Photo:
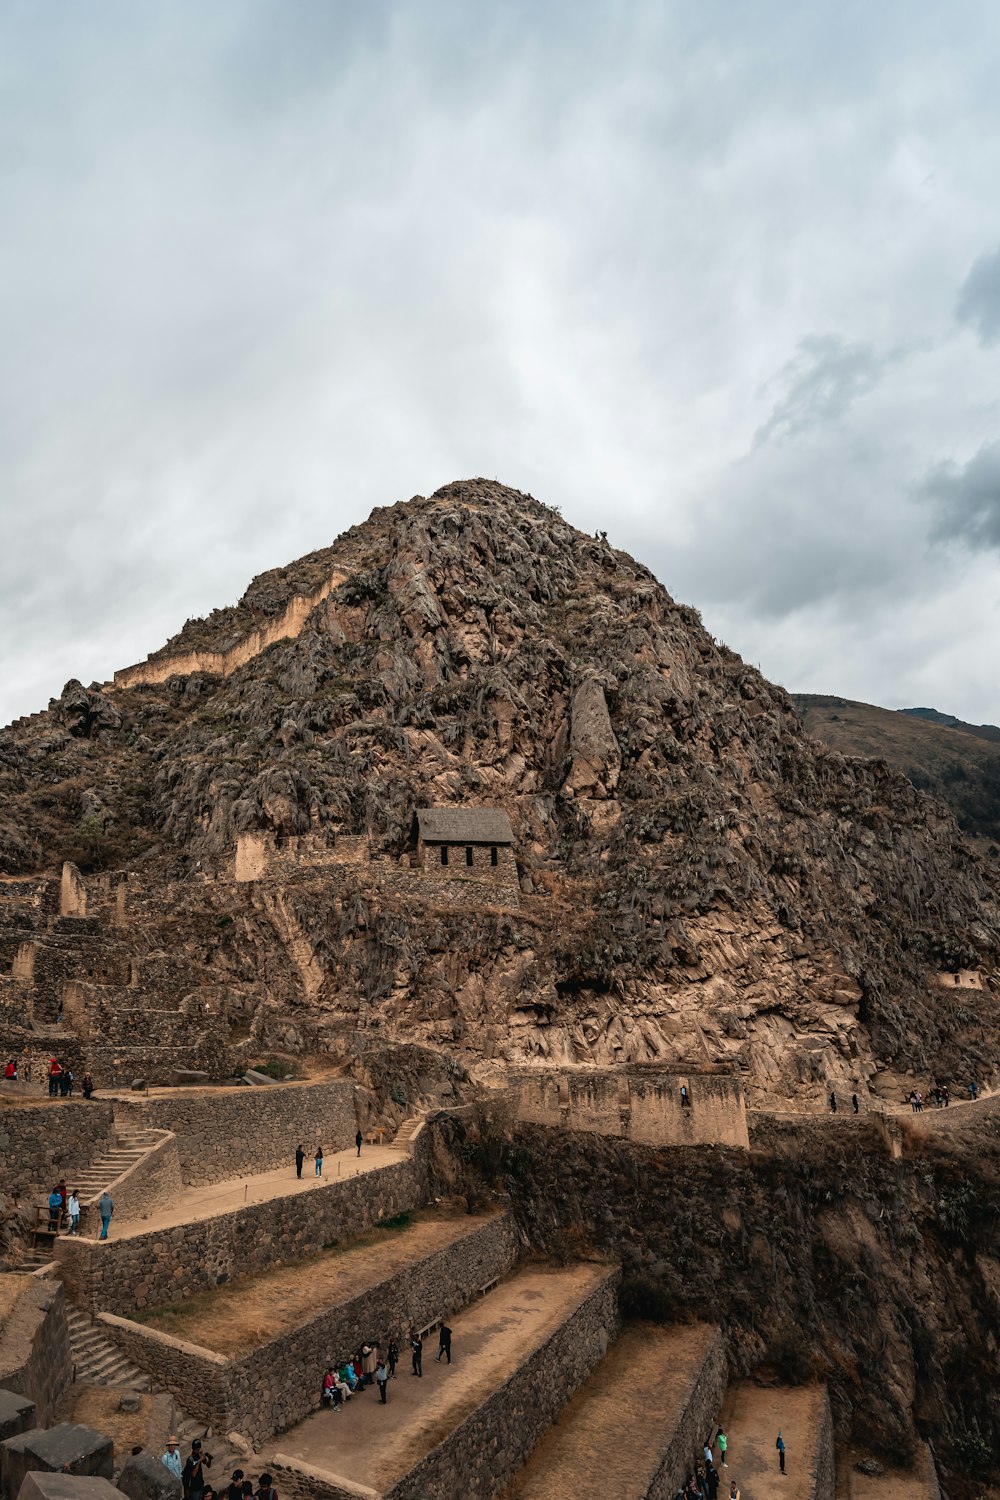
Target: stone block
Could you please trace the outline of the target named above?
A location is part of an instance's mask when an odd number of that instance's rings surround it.
[[[25,1476],[16,1500],[120,1500],[120,1492],[107,1479],[100,1477],[89,1477],[59,1473],[32,1472]]]
[[[132,1091],[137,1091],[142,1092],[147,1090],[147,1081],[143,1078],[133,1078],[130,1085]]]
[[[137,1413],[141,1408],[141,1397],[139,1391],[127,1390],[123,1390],[119,1402],[119,1411],[126,1413]]]
[[[201,1085],[210,1083],[210,1075],[207,1071],[196,1070],[174,1069],[174,1080],[176,1085],[181,1086]]]
[[[26,1397],[17,1393],[0,1389],[0,1442],[33,1428],[35,1417],[35,1404]]]
[[[246,1083],[254,1085],[266,1085],[275,1084],[280,1081],[256,1070],[250,1069],[243,1076]]]
[[[178,1500],[182,1492],[181,1482],[166,1468],[159,1456],[149,1450],[143,1451],[126,1459],[118,1479],[118,1490],[133,1500]]]
[[[112,1475],[113,1444],[110,1438],[90,1428],[78,1424],[62,1423],[49,1429],[30,1429],[0,1443],[0,1494],[3,1500],[17,1500],[25,1476],[32,1472],[61,1473],[65,1471],[72,1476],[100,1477],[110,1481]]]

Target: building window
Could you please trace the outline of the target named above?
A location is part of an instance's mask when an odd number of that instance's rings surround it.
[[[492,867],[496,867],[498,864],[498,851],[495,846],[490,849],[490,863]]]
[[[466,864],[469,868],[473,866],[473,848],[470,846],[466,846]]]
[[[441,866],[447,866],[448,862],[448,849],[446,845],[442,845],[440,851]]]

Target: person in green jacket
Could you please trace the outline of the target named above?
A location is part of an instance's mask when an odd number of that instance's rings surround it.
[[[727,1458],[728,1439],[724,1430],[720,1427],[717,1434],[717,1442],[720,1453],[720,1459],[721,1467],[728,1467]]]

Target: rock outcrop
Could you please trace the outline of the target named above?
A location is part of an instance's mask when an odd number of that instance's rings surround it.
[[[160,947],[172,922],[172,950],[238,1034],[286,1050],[339,1046],[359,1029],[432,1047],[473,1068],[504,1062],[727,1061],[741,1068],[754,1096],[819,1100],[830,1085],[866,1089],[885,1069],[955,1072],[972,1052],[986,1074],[1000,1062],[1000,1035],[992,1005],[1000,945],[996,888],[945,810],[884,764],[841,756],[807,737],[787,696],[705,631],[695,610],[676,604],[646,568],[527,496],[479,479],[376,512],[329,548],[256,581],[240,604],[188,625],[152,660],[157,680],[116,688],[69,686],[48,712],[0,733],[0,867],[9,874],[54,870],[70,859],[86,873],[131,871],[144,890],[164,892],[152,942],[123,907],[121,929],[140,950]],[[515,830],[520,906],[475,880],[448,888],[408,867],[416,806],[502,805]],[[256,832],[276,842],[259,880],[232,884],[236,841]],[[981,988],[945,995],[938,975],[960,970],[980,975]],[[189,669],[216,654],[233,664],[224,676]],[[294,621],[294,636],[273,640],[275,619]]]

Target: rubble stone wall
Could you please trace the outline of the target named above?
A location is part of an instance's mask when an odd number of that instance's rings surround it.
[[[46,1196],[53,1183],[63,1176],[69,1180],[75,1170],[83,1168],[110,1147],[114,1138],[114,1122],[111,1104],[96,1100],[40,1098],[36,1101],[5,1103],[0,1095],[0,1160],[3,1164],[3,1190],[17,1196]]]
[[[208,1184],[267,1171],[293,1163],[296,1145],[301,1141],[310,1156],[321,1141],[327,1153],[353,1144],[357,1127],[353,1084],[349,1079],[335,1078],[312,1084],[279,1084],[206,1091],[186,1091],[116,1101],[116,1115],[123,1128],[171,1130],[177,1137],[181,1177],[184,1184]]]
[[[53,1277],[17,1277],[25,1284],[0,1332],[0,1387],[24,1396],[36,1403],[36,1425],[45,1426],[54,1421],[57,1407],[72,1378],[73,1370],[65,1312],[65,1298],[62,1286]]]
[[[335,1241],[351,1239],[379,1221],[418,1206],[425,1198],[424,1176],[418,1165],[408,1158],[393,1165],[272,1200],[206,1219],[116,1238],[114,1220],[108,1242],[62,1237],[54,1249],[69,1301],[93,1313],[108,1312],[126,1316],[138,1310],[173,1303],[196,1292],[317,1252]]]

